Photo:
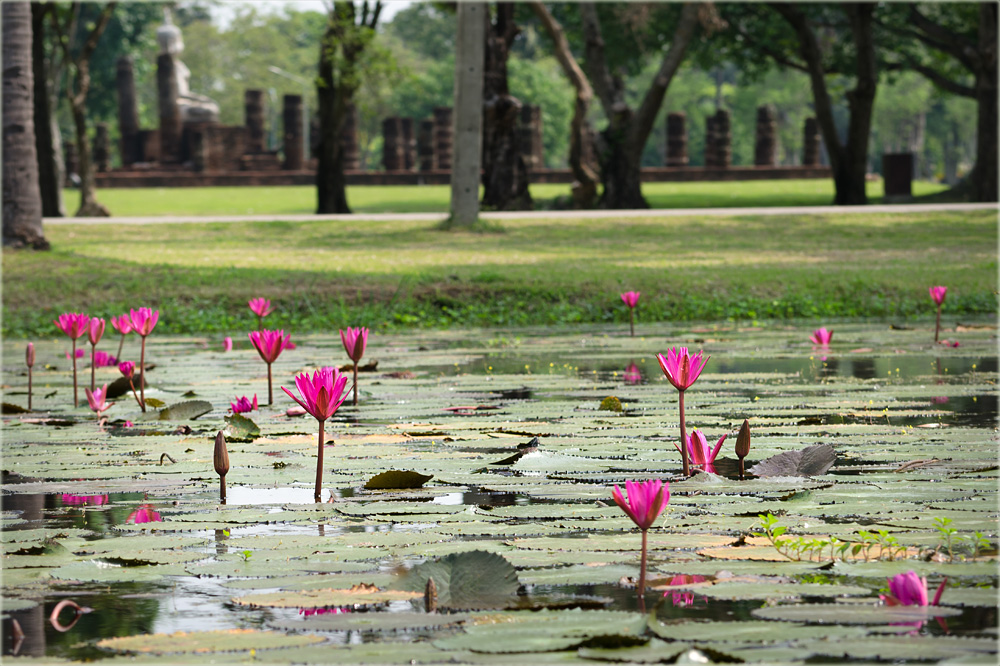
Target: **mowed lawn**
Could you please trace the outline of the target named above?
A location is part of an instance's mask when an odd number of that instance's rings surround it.
[[[642,322],[714,319],[877,317],[894,319],[933,314],[927,286],[948,285],[945,316],[996,313],[998,219],[993,211],[974,212],[716,217],[710,216],[577,219],[550,218],[504,221],[504,233],[441,232],[425,221],[256,222],[129,225],[51,225],[45,230],[53,248],[50,252],[3,251],[3,330],[8,336],[53,335],[52,318],[61,311],[84,311],[104,318],[144,304],[160,308],[163,331],[188,333],[242,330],[251,322],[246,300],[259,296],[271,298],[278,308],[267,323],[299,331],[332,331],[345,324],[391,327],[467,325],[494,326],[628,320],[617,294],[628,289],[643,292],[637,315]]]
[[[207,215],[282,215],[315,213],[316,191],[313,186],[283,186],[275,187],[147,188],[98,190],[98,197],[116,216]],[[683,183],[645,183],[643,192],[652,208],[690,208],[830,205],[834,194],[832,181],[828,179]],[[447,213],[450,191],[447,185],[425,185],[421,186],[353,186],[348,188],[348,202],[355,213]],[[552,209],[558,200],[568,200],[570,193],[569,185],[532,185],[531,192],[538,209]],[[913,184],[914,195],[920,196],[937,193],[945,189],[943,185],[916,180]],[[75,190],[65,190],[66,211],[72,215],[79,206],[79,193]],[[883,183],[879,181],[868,183],[868,195],[876,203],[883,196]]]

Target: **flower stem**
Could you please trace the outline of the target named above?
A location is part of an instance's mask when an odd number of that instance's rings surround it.
[[[267,362],[268,382],[268,406],[272,405],[273,401],[272,384],[272,373],[271,364]]]
[[[935,336],[935,343],[939,342],[940,321],[941,315],[941,306],[942,305],[938,304],[937,309],[936,323]]]
[[[138,404],[142,408],[143,404],[140,400],[139,396],[137,395],[134,387],[133,378],[129,376],[129,384],[133,394]]]
[[[681,440],[681,448],[683,467],[683,475],[690,476],[686,430],[684,402],[685,391],[681,390],[679,393],[679,412]]]
[[[641,613],[645,614],[646,610],[645,605],[646,572],[647,566],[647,530],[643,529],[642,535],[640,573],[640,577],[637,589],[638,601],[639,609]]]
[[[32,368],[30,365],[28,368],[28,395],[27,406],[29,411],[33,410],[32,409]]]
[[[96,387],[95,376],[96,365],[95,361],[96,357],[96,344],[92,344],[91,365],[91,392],[93,393]]]
[[[119,362],[121,362],[121,355],[126,334],[122,333],[121,336],[119,347],[117,352],[116,359]]]
[[[76,347],[76,341],[75,337],[72,341],[72,349],[71,353],[73,366],[73,380],[74,396],[73,405],[75,409],[78,405],[78,393],[77,372],[76,353],[75,355]]]
[[[353,380],[354,384],[353,389],[353,404],[355,407],[358,403],[358,391],[357,387],[358,367],[357,361],[353,361]]]
[[[146,337],[141,335],[140,374],[140,405],[142,413],[146,411],[146,406],[144,396],[144,388],[145,384],[144,377],[145,370],[144,361],[145,343]]]
[[[630,331],[631,337],[634,337],[634,312],[632,308],[629,309],[630,319]]]
[[[321,491],[323,471],[324,435],[324,420],[318,420],[318,453],[315,485],[314,494],[314,502],[321,502]]]

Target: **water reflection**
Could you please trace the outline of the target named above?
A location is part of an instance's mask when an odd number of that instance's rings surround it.
[[[663,595],[664,600],[676,607],[692,606],[695,602],[695,593],[689,590],[685,591],[674,591],[666,590]],[[707,581],[708,577],[700,575],[676,575],[668,581],[668,587],[677,587],[686,586]],[[707,603],[708,599],[704,596],[700,598]]]
[[[633,385],[641,384],[644,381],[639,366],[633,361],[625,368],[624,375],[624,380],[626,384]]]
[[[152,504],[144,504],[129,514],[125,521],[127,523],[136,524],[140,524],[152,522],[162,522],[162,517],[154,508]]]

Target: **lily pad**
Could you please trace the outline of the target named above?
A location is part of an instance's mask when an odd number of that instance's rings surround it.
[[[418,565],[405,574],[393,587],[397,589],[423,593],[429,578],[433,579],[437,588],[438,602],[441,607],[459,609],[474,609],[503,608],[510,604],[516,595],[520,585],[515,568],[501,556],[486,551],[475,550],[451,554],[439,559]]]
[[[176,632],[172,634],[151,634],[111,638],[98,641],[97,646],[103,649],[118,652],[161,655],[187,653],[246,652],[253,650],[263,650],[295,647],[322,642],[323,637],[311,635],[295,635],[250,629],[231,629],[203,632]]]
[[[801,604],[767,607],[755,609],[750,613],[755,617],[767,620],[779,620],[789,622],[806,622],[822,624],[870,624],[881,625],[885,624],[922,622],[937,617],[947,617],[960,615],[961,611],[951,608],[941,607],[860,605],[856,604]]]
[[[227,425],[225,433],[227,441],[238,442],[252,442],[260,436],[260,429],[252,419],[236,413],[225,416],[224,420]]]
[[[429,480],[433,478],[433,475],[425,475],[414,471],[404,470],[389,470],[373,476],[365,485],[364,488],[370,490],[407,489],[422,487]]]

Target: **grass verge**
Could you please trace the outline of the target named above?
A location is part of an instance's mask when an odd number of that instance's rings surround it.
[[[316,192],[314,186],[283,186],[277,187],[146,188],[138,189],[102,189],[97,196],[116,216],[144,216],[268,215],[311,214],[315,212]],[[832,181],[825,179],[802,180],[674,183],[645,183],[643,192],[652,208],[757,207],[831,205],[834,193]],[[355,213],[396,213],[403,212],[448,213],[450,191],[449,186],[424,185],[420,186],[348,186],[348,201]],[[531,185],[531,192],[537,209],[551,209],[557,206],[556,199],[569,199],[570,185]],[[921,196],[943,191],[946,186],[917,180],[913,185],[914,195]],[[66,209],[71,215],[79,208],[79,191],[65,190]],[[878,202],[883,194],[882,181],[868,183],[868,193],[873,202]]]
[[[161,309],[160,331],[178,333],[239,333],[253,324],[248,298],[269,297],[277,306],[267,325],[299,332],[331,332],[346,325],[392,328],[463,325],[492,326],[628,321],[619,292],[641,290],[638,321],[721,319],[868,317],[899,318],[933,313],[927,286],[948,285],[945,316],[997,312],[997,222],[992,211],[973,212],[658,218],[538,219],[504,221],[504,234],[442,232],[426,222],[395,221],[130,225],[50,226],[46,233],[54,249],[49,252],[3,251],[3,333],[14,338],[55,335],[51,320],[62,311],[83,311],[106,318],[145,304]]]

